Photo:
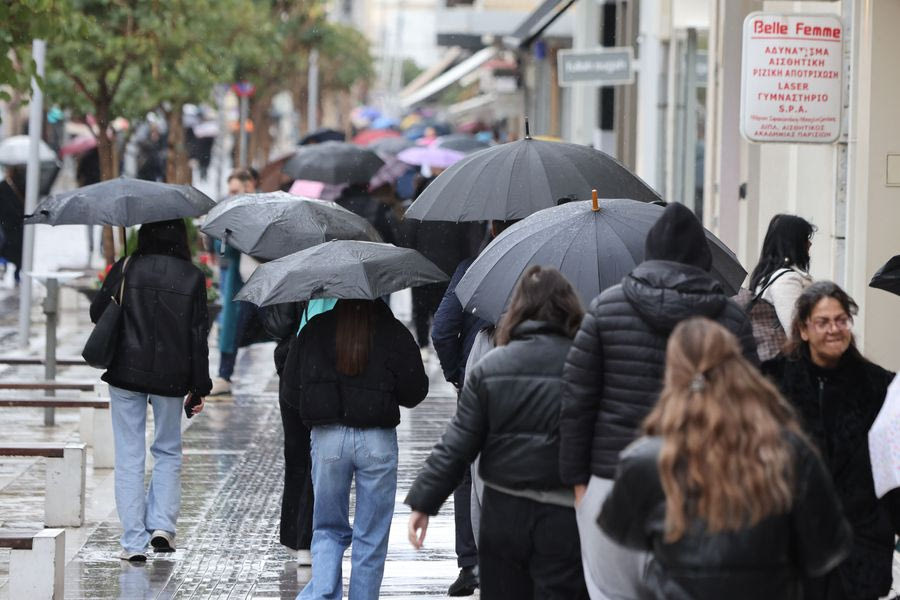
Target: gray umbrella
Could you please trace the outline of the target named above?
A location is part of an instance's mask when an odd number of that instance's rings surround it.
[[[192,186],[168,184],[129,178],[120,177],[51,196],[38,205],[34,214],[26,217],[25,224],[39,224],[62,225],[68,224],[109,225],[127,227],[145,223],[203,215],[215,206],[215,202]]]
[[[624,199],[600,200],[597,211],[593,211],[591,202],[572,202],[538,212],[504,231],[487,247],[470,267],[456,288],[456,294],[466,310],[493,322],[498,321],[520,276],[530,265],[553,266],[569,279],[585,306],[604,289],[617,284],[644,258],[644,247],[647,233],[664,211],[661,206]],[[720,281],[728,294],[736,293],[746,274],[734,254],[708,230],[707,238],[713,258],[712,274]]]
[[[439,175],[407,210],[406,217],[422,220],[449,221],[472,221],[521,219],[539,210],[556,205],[560,198],[588,197],[592,189],[597,189],[601,198],[628,198],[648,202],[661,200],[660,196],[644,182],[611,156],[589,147],[566,143],[537,140],[527,137],[522,140],[494,146],[467,156]]]
[[[331,241],[260,265],[235,297],[237,301],[248,301],[259,306],[307,300],[313,298],[375,299],[399,290],[448,280],[448,276],[432,263],[415,250],[397,247],[390,244],[358,241]]]
[[[0,141],[0,164],[8,166],[18,166],[27,164],[30,151],[30,138],[26,135],[17,135],[6,138]],[[56,153],[44,142],[40,140],[38,148],[38,158],[40,162],[52,162],[56,161],[57,157]]]
[[[384,137],[365,146],[370,150],[391,156],[395,156],[402,151],[415,145],[415,143],[404,137]]]
[[[434,141],[434,145],[441,148],[458,151],[468,154],[491,147],[490,145],[477,139],[473,136],[466,134],[450,134],[438,138]]]
[[[285,164],[282,171],[294,179],[304,179],[334,184],[367,183],[385,163],[374,152],[349,143],[331,141],[322,143],[303,146]]]
[[[381,237],[368,221],[333,202],[306,198],[282,192],[263,194],[249,194],[238,196],[220,204],[209,212],[201,229],[206,234],[223,240],[229,245],[256,258],[270,261],[333,239],[359,240],[381,242]]]

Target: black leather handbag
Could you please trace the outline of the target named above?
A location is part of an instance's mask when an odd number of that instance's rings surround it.
[[[125,259],[122,271],[122,278],[118,298],[113,297],[96,324],[87,341],[82,352],[82,356],[89,366],[100,369],[106,369],[111,365],[118,345],[118,340],[121,328],[122,316],[122,303],[124,299],[125,273],[130,256]]]

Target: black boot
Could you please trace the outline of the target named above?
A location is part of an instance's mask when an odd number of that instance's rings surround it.
[[[470,596],[474,594],[475,589],[479,587],[479,572],[477,564],[476,566],[464,567],[461,569],[458,577],[448,589],[448,596],[455,597]]]

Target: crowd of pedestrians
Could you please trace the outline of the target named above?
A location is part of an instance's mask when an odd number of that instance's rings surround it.
[[[875,600],[890,591],[895,537],[900,529],[900,505],[895,491],[876,498],[866,437],[895,375],[863,357],[851,332],[857,305],[838,285],[809,276],[812,225],[800,217],[779,214],[772,220],[747,288],[731,299],[711,272],[714,258],[701,223],[683,204],[669,204],[646,236],[642,263],[584,307],[568,279],[552,267],[532,266],[523,272],[497,325],[465,312],[454,290],[481,247],[513,222],[494,221],[488,229],[427,222],[398,231],[406,241],[440,255],[451,282],[419,290],[414,333],[395,317],[386,299],[320,299],[255,309],[230,301],[243,280],[238,251],[221,257],[226,328],[220,328],[221,364],[215,384],[208,374],[206,280],[191,261],[183,220],[143,225],[135,253],[115,264],[90,310],[95,323],[112,301],[121,305],[124,314],[116,358],[102,377],[110,385],[116,449],[116,503],[123,531],[121,559],[146,560],[145,548],[173,552],[180,497],[181,411],[198,414],[207,395],[228,391],[235,356],[251,315],[276,340],[275,361],[285,442],[285,477],[279,540],[313,571],[300,599],[341,598],[343,555],[352,546],[349,598],[378,598],[396,496],[400,407],[415,409],[430,388],[421,350],[432,341],[445,378],[459,390],[457,411],[408,490],[400,490],[410,508],[409,541],[417,549],[426,544],[429,520],[453,494],[459,575],[447,592],[456,597],[480,591],[483,598],[682,600],[732,598]],[[145,489],[143,444],[147,401],[154,410],[153,473]],[[243,170],[228,181],[235,194],[252,192],[259,180]]]

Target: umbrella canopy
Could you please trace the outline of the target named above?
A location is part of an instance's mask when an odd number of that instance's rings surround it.
[[[870,287],[881,289],[895,294],[900,295],[900,254],[892,258],[874,274],[869,284]]]
[[[12,136],[0,141],[0,164],[7,166],[27,165],[30,147],[30,140],[29,136],[23,135]],[[38,157],[40,162],[51,162],[57,159],[56,153],[45,143],[42,140],[39,144]]]
[[[599,200],[597,211],[592,211],[592,202],[572,202],[538,212],[505,230],[487,247],[469,268],[455,290],[465,310],[496,323],[504,311],[520,275],[531,265],[553,266],[568,278],[585,306],[604,289],[617,284],[644,258],[644,249],[647,233],[665,210],[660,206],[626,199]],[[728,295],[736,293],[746,273],[733,253],[708,230],[706,234],[713,257],[712,275],[720,281]]]
[[[437,168],[445,169],[457,163],[465,157],[464,153],[453,150],[432,146],[416,146],[404,150],[397,155],[397,159],[405,163],[412,165],[426,165]]]
[[[285,164],[283,171],[295,179],[309,179],[333,184],[356,183],[367,183],[385,163],[372,151],[352,144],[332,141],[301,147]]]
[[[295,180],[288,191],[291,195],[330,201],[334,200],[340,196],[347,185],[342,185],[326,184],[322,182],[307,180]]]
[[[313,298],[375,299],[405,288],[446,281],[449,277],[417,251],[384,243],[353,241],[331,241],[261,265],[235,297],[239,301],[248,301],[260,306],[306,300]]]
[[[26,217],[25,224],[45,224],[56,225],[75,224],[129,226],[178,218],[195,217],[205,214],[216,205],[210,198],[192,186],[167,184],[124,177],[120,177],[51,196],[38,205],[34,214]]]
[[[366,129],[357,134],[352,140],[353,143],[362,146],[367,146],[383,138],[402,138],[400,133],[390,129]]]
[[[440,148],[457,151],[467,154],[488,148],[490,145],[477,139],[473,136],[465,134],[450,134],[438,138],[434,141],[434,145]]]
[[[367,148],[381,154],[386,154],[391,156],[395,156],[402,151],[415,145],[413,142],[403,137],[389,137],[382,138],[367,145]]]
[[[308,134],[301,138],[297,145],[303,146],[305,145],[316,144],[331,141],[336,141],[341,142],[345,141],[345,134],[339,131],[333,129],[323,128]]]
[[[301,197],[281,191],[267,194],[249,194],[241,195],[215,207],[208,215],[201,230],[208,235],[221,239],[231,246],[258,259],[271,260],[335,239],[381,241],[379,234],[366,220],[332,202]]]
[[[494,146],[467,156],[438,176],[410,207],[406,213],[406,217],[423,220],[462,221],[510,220],[523,218],[542,209],[555,206],[560,198],[586,198],[596,188],[602,198],[629,198],[646,202],[662,200],[657,193],[613,157],[589,147],[566,143],[542,141],[526,137],[522,140]]]

